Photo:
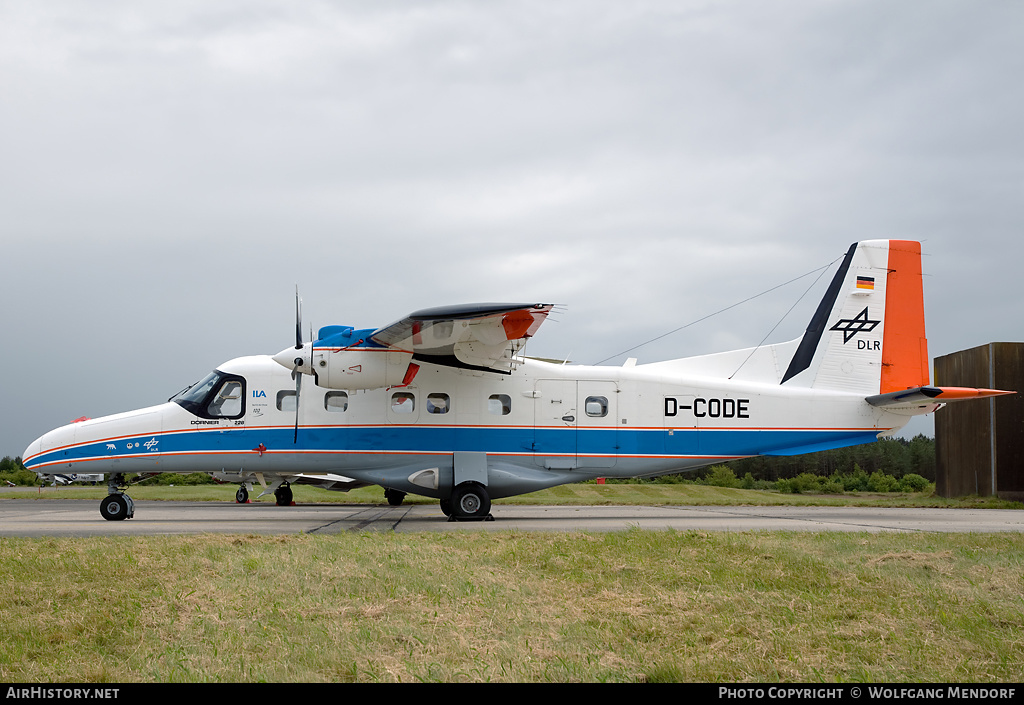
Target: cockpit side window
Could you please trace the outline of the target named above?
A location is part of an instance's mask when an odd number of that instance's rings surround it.
[[[230,375],[216,370],[198,382],[171,399],[191,413],[202,418],[213,419],[238,419],[244,415],[245,379],[237,375]]]
[[[242,408],[242,383],[236,380],[227,380],[221,386],[207,406],[207,411],[211,416],[220,417],[232,417],[240,415]]]

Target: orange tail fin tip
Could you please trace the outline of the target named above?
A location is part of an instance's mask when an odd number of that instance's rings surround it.
[[[925,325],[920,242],[893,239],[889,244],[889,250],[884,339],[880,392],[884,394],[910,388],[928,385],[930,380],[929,363]]]

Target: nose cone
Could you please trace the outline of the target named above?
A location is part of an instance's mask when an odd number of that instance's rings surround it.
[[[24,452],[23,463],[28,470],[57,463],[62,460],[60,451],[74,443],[75,424],[69,424],[50,431],[33,441]]]
[[[291,371],[298,367],[299,371],[304,374],[311,374],[310,357],[311,352],[309,344],[305,344],[302,348],[290,347],[283,350],[272,357],[274,361]]]
[[[22,456],[24,465],[27,469],[31,469],[35,464],[35,458],[40,455],[42,448],[42,437],[36,439],[27,447]]]

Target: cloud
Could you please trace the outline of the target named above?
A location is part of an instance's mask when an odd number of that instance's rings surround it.
[[[308,322],[377,326],[424,306],[488,300],[552,301],[569,307],[531,343],[531,354],[593,362],[830,263],[855,240],[887,237],[924,240],[931,350],[936,355],[998,339],[1020,339],[1015,265],[1020,256],[1022,160],[1022,9],[1011,3],[790,2],[737,6],[711,2],[284,3],[265,1],[139,6],[135,3],[6,3],[0,13],[3,240],[7,262],[0,319],[8,335],[0,360],[9,421],[0,433],[3,454],[17,454],[37,434],[84,413],[94,416],[158,402],[226,358],[278,350],[290,341],[294,286],[301,286]],[[643,361],[756,344],[803,294],[806,279],[634,352]],[[774,334],[781,339],[799,336],[819,295],[809,292]]]

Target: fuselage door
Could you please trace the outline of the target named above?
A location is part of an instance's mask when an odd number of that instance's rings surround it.
[[[575,468],[577,464],[577,382],[573,380],[542,380],[537,381],[534,389],[535,433],[534,450],[538,464],[544,467],[564,469]]]
[[[610,381],[592,381],[582,380],[578,382],[577,397],[577,407],[579,411],[577,422],[577,468],[609,468],[615,466],[618,452],[618,392],[617,383]]]

